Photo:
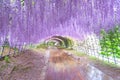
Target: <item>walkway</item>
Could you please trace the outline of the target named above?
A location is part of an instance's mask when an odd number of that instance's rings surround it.
[[[77,60],[75,60],[70,56],[66,53],[65,54],[64,50],[50,50],[50,57],[49,61],[50,61],[48,65],[48,69],[46,75],[46,79],[44,80],[113,80],[112,78],[106,75],[96,68],[88,64],[88,62],[86,58],[85,57],[81,57],[79,61]]]
[[[46,51],[46,53],[29,50],[24,51],[23,53],[17,56],[13,57],[11,57],[10,62],[11,63],[5,63],[4,61],[0,61],[0,80],[120,80],[120,79],[113,79],[109,76],[105,74],[96,68],[90,65],[88,59],[85,57],[80,57],[80,60],[76,60],[70,55],[63,50],[54,49],[50,49]]]

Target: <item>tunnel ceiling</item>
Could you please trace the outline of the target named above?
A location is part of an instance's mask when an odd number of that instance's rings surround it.
[[[67,36],[76,37],[80,39],[84,38],[85,35],[93,33],[98,34],[99,34],[101,28],[102,29],[103,28],[107,30],[113,27],[115,26],[113,25],[119,25],[120,21],[120,0],[0,0],[0,33],[1,43],[5,40],[6,36],[8,38],[10,43],[25,43],[23,42],[30,43],[34,43],[38,42],[42,39],[52,35],[58,35]]]

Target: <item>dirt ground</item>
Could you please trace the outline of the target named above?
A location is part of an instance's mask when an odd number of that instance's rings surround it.
[[[44,80],[44,77],[42,77],[44,73],[44,67],[45,65],[44,60],[45,62],[44,57],[42,54],[35,52],[34,52],[30,50],[27,50],[18,55],[14,57],[10,57],[10,63],[6,63],[5,61],[0,61],[0,80]]]
[[[78,57],[78,56],[75,57],[74,55],[70,55],[67,53],[66,52],[68,51],[62,50],[51,50],[50,63],[48,68],[48,72],[47,73],[49,74],[46,74],[46,80],[51,79],[49,80],[67,80],[69,77],[69,80],[120,80],[119,75],[120,69],[115,67],[110,67],[109,65],[101,64],[102,62],[90,59],[91,58],[87,58],[89,57],[84,55]],[[56,73],[56,69],[60,68],[59,72],[57,69],[58,73]],[[64,77],[65,78],[62,78],[59,76],[64,76]],[[56,79],[54,76],[55,74],[57,77]],[[60,71],[65,71],[64,73]],[[70,72],[72,74],[69,74]],[[67,76],[65,77],[64,74],[65,75]],[[114,69],[115,69],[116,69],[115,71]],[[113,69],[114,71],[113,73]],[[69,73],[67,73],[68,71]],[[57,78],[59,77],[59,79]]]
[[[110,76],[115,80],[120,80],[120,66],[117,66],[112,64],[106,63],[100,60],[92,59],[88,59],[91,61],[89,63],[93,66],[95,67],[104,73]]]
[[[47,60],[46,62],[45,52],[38,50],[26,50],[19,54],[19,55],[12,57],[10,57],[10,63],[7,63],[3,60],[0,61],[0,80],[120,80],[120,68],[112,67],[108,65],[103,64],[99,61],[94,60],[90,60],[87,56],[83,56],[79,57],[79,58],[65,52],[67,51],[63,50],[56,50],[52,49],[54,50],[49,50],[50,55],[47,63]],[[103,77],[100,79],[96,79],[100,76]],[[94,75],[91,74],[94,72]]]
[[[120,80],[120,66],[118,66],[114,64],[108,63],[93,57],[93,58],[83,54],[83,53],[79,56],[80,58],[80,62],[83,62],[81,63],[86,62],[92,66],[96,68],[105,74],[113,78],[113,80]],[[68,49],[68,52],[75,52],[73,51],[69,51]]]

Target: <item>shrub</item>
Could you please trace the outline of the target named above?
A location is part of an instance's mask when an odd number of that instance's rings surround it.
[[[116,26],[115,28],[108,31],[106,31],[102,29],[101,31],[101,35],[102,37],[100,41],[101,49],[101,54],[107,56],[115,56],[119,58],[120,58],[120,31],[119,26]]]
[[[6,63],[9,63],[10,61],[9,57],[7,56],[5,56],[4,59]]]

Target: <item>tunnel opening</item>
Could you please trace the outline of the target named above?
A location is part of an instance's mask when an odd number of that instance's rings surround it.
[[[44,44],[48,46],[53,46],[51,47],[55,46],[53,47],[57,46],[55,47],[60,48],[72,49],[72,48],[74,44],[73,40],[66,37],[58,36],[53,36],[49,38],[44,41]]]

